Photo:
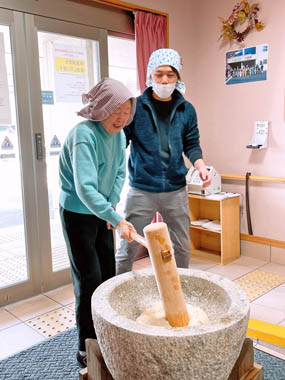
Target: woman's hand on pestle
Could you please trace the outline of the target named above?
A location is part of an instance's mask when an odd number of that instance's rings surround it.
[[[106,222],[107,226],[107,229],[110,230],[115,230],[115,228],[108,222]]]
[[[136,231],[133,225],[124,219],[123,219],[117,224],[116,228],[121,238],[125,239],[130,242],[133,241],[133,240],[130,235],[131,232],[135,232],[136,234]]]

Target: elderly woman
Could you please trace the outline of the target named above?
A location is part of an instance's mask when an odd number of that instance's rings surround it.
[[[120,82],[106,77],[87,93],[83,95],[83,101],[89,103],[77,114],[86,119],[74,127],[69,133],[64,143],[60,156],[59,166],[60,186],[61,190],[59,203],[61,220],[71,266],[72,277],[76,302],[76,319],[79,339],[77,359],[81,364],[86,365],[86,359],[85,338],[96,338],[91,313],[91,297],[95,289],[104,281],[115,275],[115,264],[113,234],[112,228],[117,230],[121,238],[130,241],[130,232],[135,230],[133,226],[115,211],[125,178],[125,152],[126,142],[123,128],[132,121],[135,112],[136,102],[129,90]]]
[[[160,213],[168,227],[176,261],[178,267],[187,268],[189,264],[190,254],[189,226],[190,222],[185,176],[187,172],[182,154],[184,153],[198,171],[205,187],[211,183],[211,177],[202,158],[196,112],[192,104],[184,99],[185,85],[180,79],[181,59],[178,53],[172,49],[158,49],[151,54],[148,65],[146,82],[147,88],[137,100],[137,108],[133,122],[124,130],[128,143],[132,141],[129,162],[129,177],[130,189],[127,196],[125,207],[125,218],[133,224],[140,235],[143,231],[143,227],[151,222],[156,211]],[[136,242],[121,241],[116,254],[116,269],[117,275],[131,270],[134,258],[138,247]]]

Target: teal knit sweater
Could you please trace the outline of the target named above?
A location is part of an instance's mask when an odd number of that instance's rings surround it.
[[[123,131],[117,134],[110,134],[105,131],[100,122],[84,121],[75,126],[69,133],[62,148],[59,161],[59,180],[61,190],[59,200],[60,205],[65,209],[76,213],[89,214],[94,214],[98,217],[109,222],[115,227],[122,218],[114,209],[119,201],[126,174],[125,155],[125,149],[126,145],[125,136]]]

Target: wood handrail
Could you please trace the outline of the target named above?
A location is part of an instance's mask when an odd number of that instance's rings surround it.
[[[247,234],[241,233],[240,236],[241,240],[248,241],[260,244],[269,246],[273,246],[279,248],[285,249],[285,241],[276,240],[259,236],[252,236]]]
[[[272,182],[278,182],[285,183],[285,178],[281,177],[274,177],[256,176],[249,176],[249,180],[253,181]],[[221,178],[226,180],[228,179],[245,181],[246,177],[245,175],[226,174],[220,174]]]

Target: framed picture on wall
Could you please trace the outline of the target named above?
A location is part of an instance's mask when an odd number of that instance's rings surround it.
[[[262,81],[267,80],[268,54],[268,44],[247,47],[231,51],[226,52],[226,67],[225,84],[228,85],[249,82]]]

